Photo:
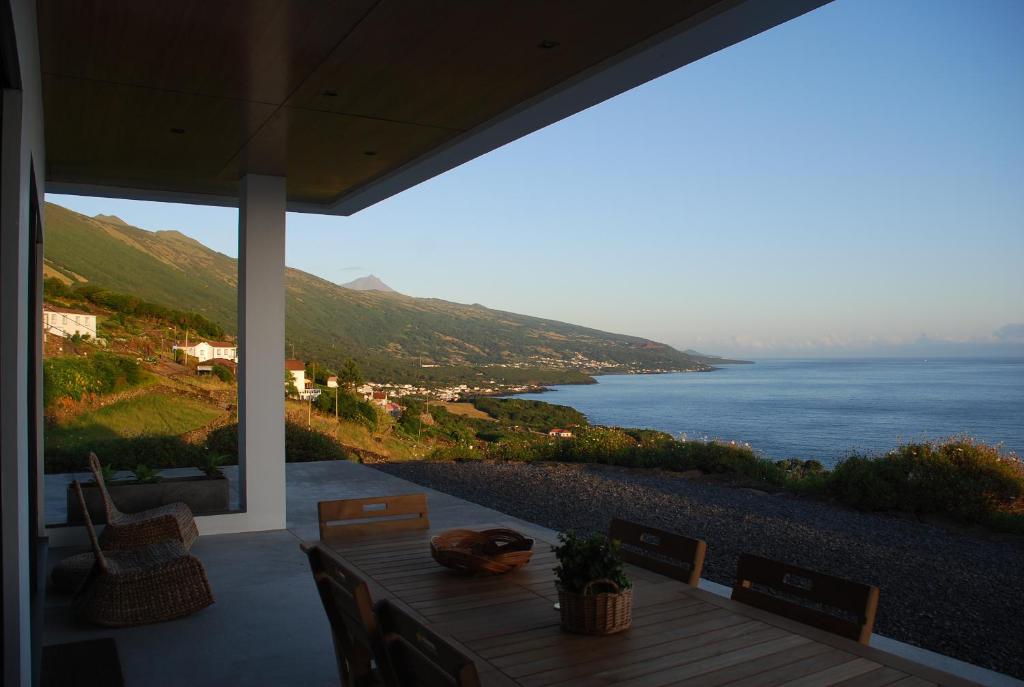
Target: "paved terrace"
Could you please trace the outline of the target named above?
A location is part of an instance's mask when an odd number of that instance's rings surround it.
[[[121,629],[102,628],[79,624],[71,618],[68,596],[47,595],[43,645],[113,636],[117,641],[126,684],[153,687],[188,685],[192,687],[240,685],[338,685],[338,680],[329,627],[304,556],[299,549],[300,541],[318,539],[316,508],[317,501],[416,492],[427,492],[432,526],[443,528],[482,522],[507,522],[527,533],[552,538],[553,531],[352,462],[288,463],[287,470],[288,530],[199,537],[192,550],[205,564],[217,603],[193,616],[168,623]],[[1023,682],[875,635],[871,645],[985,684],[1024,687]],[[56,517],[63,512],[63,491],[70,478],[47,479],[47,510]],[[50,564],[81,549],[51,549]],[[727,588],[702,580],[702,588],[728,594]]]

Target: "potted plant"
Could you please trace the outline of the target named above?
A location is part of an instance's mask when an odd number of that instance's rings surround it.
[[[552,547],[559,564],[554,571],[556,575],[562,628],[574,633],[601,635],[616,633],[628,629],[631,623],[632,609],[632,585],[625,572],[618,544],[598,532],[586,538],[571,532],[559,535],[559,545]]]
[[[102,475],[111,499],[121,511],[128,513],[139,512],[176,502],[186,503],[195,515],[200,515],[226,512],[229,507],[229,484],[220,467],[226,457],[210,452],[203,455],[196,467],[204,475],[183,477],[164,477],[156,469],[144,464],[137,465],[132,471],[133,479],[117,478],[116,473],[109,464],[102,465]],[[94,481],[82,484],[84,497],[91,517],[96,524],[107,522],[103,500]],[[68,524],[75,525],[84,523],[79,501],[68,486]]]

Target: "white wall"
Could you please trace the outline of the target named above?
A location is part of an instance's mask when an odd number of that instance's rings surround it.
[[[39,455],[29,455],[31,444],[41,436],[39,424],[29,422],[32,417],[28,389],[39,378],[40,360],[30,359],[29,336],[40,337],[34,326],[40,315],[29,311],[30,296],[40,285],[29,262],[30,246],[37,239],[30,224],[30,199],[32,174],[36,176],[36,200],[42,209],[43,180],[41,175],[45,167],[41,90],[34,0],[1,0],[7,4],[12,21],[15,46],[4,51],[5,56],[16,55],[17,65],[5,63],[5,68],[19,79],[21,84],[7,84],[2,96],[2,132],[0,142],[0,339],[0,495],[2,509],[3,685],[30,685],[32,681],[32,644],[31,545],[40,530],[40,514],[30,512],[30,476],[39,472]]]

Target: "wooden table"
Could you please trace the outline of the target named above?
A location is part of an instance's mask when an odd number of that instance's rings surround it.
[[[322,542],[342,555],[370,584],[375,598],[389,598],[448,636],[475,661],[484,685],[519,685],[524,687],[609,685],[655,687],[670,685],[706,686],[835,685],[867,687],[882,686],[970,685],[975,684],[884,652],[746,606],[632,566],[628,570],[634,585],[634,615],[631,630],[605,637],[577,636],[560,630],[552,568],[556,563],[548,542],[529,531],[536,540],[534,559],[523,569],[498,577],[463,577],[436,565],[429,552],[430,531],[423,530],[392,535]],[[471,525],[476,529],[509,524]]]

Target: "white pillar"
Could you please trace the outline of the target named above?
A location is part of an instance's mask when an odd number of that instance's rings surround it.
[[[239,286],[238,290],[239,322],[239,409],[240,495],[248,530],[282,529],[286,527],[284,392],[285,287],[286,191],[285,178],[260,175],[248,175],[242,179],[239,209]]]

